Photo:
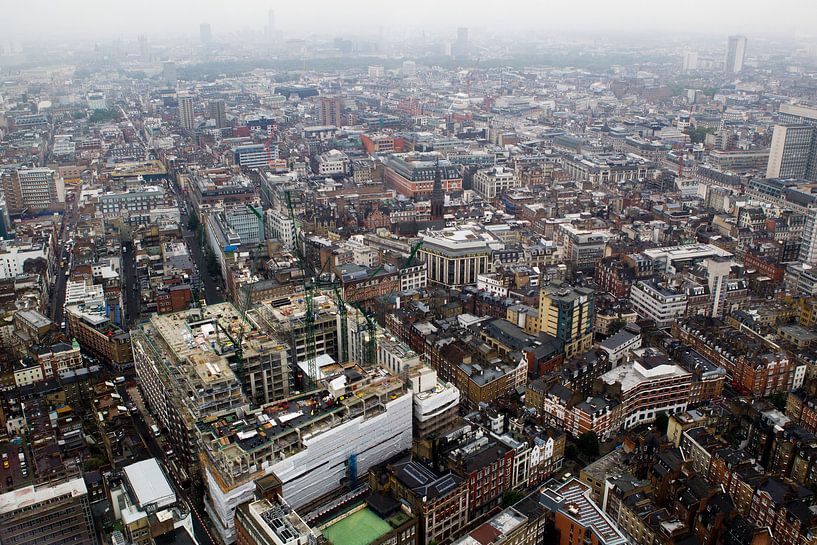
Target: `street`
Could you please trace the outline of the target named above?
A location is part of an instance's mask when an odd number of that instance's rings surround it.
[[[131,241],[123,241],[122,266],[122,281],[125,310],[125,326],[131,326],[138,320],[140,311],[140,303],[141,291],[136,269],[134,248]]]
[[[65,260],[65,267],[55,267],[55,271],[49,311],[52,320],[59,325],[64,319],[63,305],[65,298],[66,286],[68,278],[64,275],[66,271],[70,270],[71,262],[71,255],[65,251],[65,242],[70,239],[77,222],[79,196],[81,185],[69,190],[73,195],[70,202],[66,201],[66,207],[63,216],[63,220],[58,239],[58,249],[55,257],[57,265]]]
[[[138,413],[133,415],[134,424],[137,431],[152,457],[163,462],[169,477],[173,479],[177,491],[191,509],[195,538],[199,545],[216,545],[214,540],[201,515],[195,506],[193,501],[184,491],[170,461],[166,459],[165,453],[149,428],[145,419],[147,414],[145,406],[136,388],[137,396],[132,396],[132,390],[123,388],[119,391],[126,402],[135,404],[139,409]]]
[[[184,205],[181,206],[181,227],[185,241],[191,253],[191,256],[199,272],[200,281],[204,290],[204,297],[208,304],[223,302],[224,298],[218,282],[207,271],[207,267],[206,258],[202,246],[197,239],[197,235],[194,231],[190,231],[188,227],[189,216],[184,211]],[[177,194],[177,196],[184,204],[184,196]],[[191,208],[192,204],[188,203]]]

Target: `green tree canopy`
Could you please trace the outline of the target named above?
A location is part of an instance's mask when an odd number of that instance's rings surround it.
[[[592,431],[588,431],[579,436],[577,440],[577,447],[580,453],[592,459],[598,458],[600,451],[600,446],[598,437],[596,433]]]

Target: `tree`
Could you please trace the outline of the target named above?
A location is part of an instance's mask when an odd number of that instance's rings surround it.
[[[503,499],[502,504],[503,508],[511,506],[518,502],[524,498],[524,493],[514,490],[509,490],[503,495]]]
[[[94,123],[110,121],[116,119],[118,114],[116,110],[110,109],[104,110],[94,110],[89,117],[89,122]]]
[[[565,458],[576,461],[578,457],[578,450],[576,446],[572,444],[568,444],[565,449]]]
[[[206,266],[208,274],[213,277],[217,277],[221,275],[221,271],[216,257],[214,252],[208,247],[206,253]]]
[[[188,230],[196,232],[200,224],[198,219],[197,214],[193,213],[189,216],[188,221]]]
[[[665,412],[661,412],[656,416],[655,425],[662,435],[666,435],[668,427],[669,421],[669,417]]]
[[[105,459],[100,457],[91,457],[85,461],[84,466],[84,471],[91,471],[96,470],[103,466],[107,463]]]
[[[768,401],[777,409],[781,411],[785,410],[787,398],[787,394],[780,392],[772,394],[768,397]]]
[[[714,129],[701,127],[690,127],[688,133],[692,142],[695,143],[703,143],[705,139],[707,134],[714,133]]]
[[[617,318],[610,323],[609,330],[609,335],[614,335],[624,327],[627,325],[627,321],[621,318]]]
[[[598,437],[596,433],[592,431],[588,431],[579,436],[576,443],[580,453],[589,458],[594,459],[598,457],[600,452],[600,446]]]

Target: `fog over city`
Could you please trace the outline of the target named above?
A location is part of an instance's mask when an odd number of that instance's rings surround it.
[[[148,0],[137,2],[94,0],[42,0],[22,1],[4,0],[0,5],[0,37],[30,41],[68,38],[89,40],[145,34],[153,38],[191,36],[199,22],[210,22],[215,34],[225,37],[234,33],[257,32],[269,9],[274,9],[279,28],[289,35],[331,34],[344,35],[350,33],[372,35],[384,31],[395,37],[422,29],[433,32],[454,26],[468,26],[489,34],[518,30],[542,33],[585,32],[609,31],[617,34],[747,32],[779,36],[813,35],[817,22],[817,11],[809,0],[783,0],[772,3],[755,0],[690,0],[682,3],[663,0],[557,0],[498,2],[483,0],[420,0],[409,2],[395,2],[314,0],[307,2],[267,2],[260,0],[231,1],[225,0]]]

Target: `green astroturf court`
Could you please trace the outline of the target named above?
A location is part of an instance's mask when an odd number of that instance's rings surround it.
[[[367,545],[392,530],[391,526],[367,507],[323,529],[322,534],[334,545]]]

